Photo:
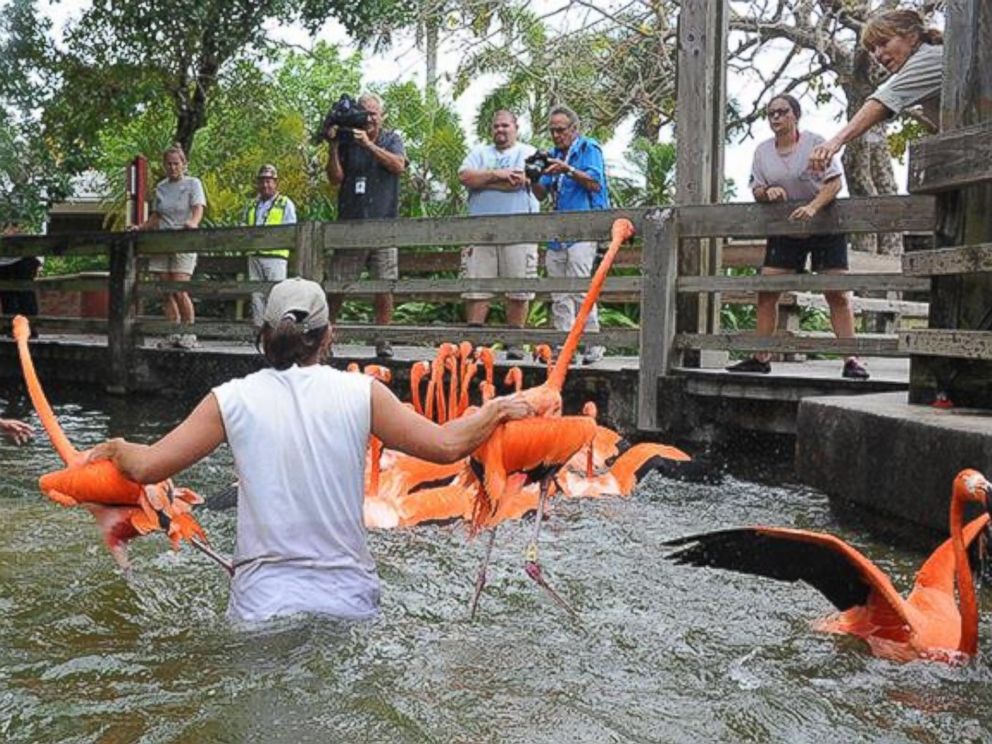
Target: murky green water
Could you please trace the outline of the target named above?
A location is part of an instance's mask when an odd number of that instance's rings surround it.
[[[871,658],[858,642],[812,633],[807,623],[830,608],[814,589],[721,572],[674,566],[662,561],[659,543],[670,536],[728,525],[764,522],[835,531],[861,548],[906,587],[923,556],[877,543],[863,530],[835,520],[823,495],[793,486],[770,487],[727,477],[721,485],[684,484],[652,476],[629,500],[559,504],[547,524],[542,552],[545,571],[582,615],[577,625],[536,591],[522,570],[522,553],[531,525],[522,523],[501,529],[479,621],[468,623],[467,604],[483,543],[468,543],[460,527],[433,527],[371,536],[383,581],[382,617],[375,623],[349,626],[310,618],[285,621],[262,631],[242,632],[225,623],[226,578],[194,551],[171,554],[163,537],[140,540],[132,548],[136,580],[123,583],[86,512],[59,508],[36,493],[35,478],[58,463],[44,436],[24,449],[0,442],[0,740],[22,742],[582,742],[959,742],[992,740],[992,665],[986,653],[965,669],[918,663],[901,666]],[[190,406],[169,401],[108,399],[72,390],[71,401],[53,393],[53,404],[76,446],[88,446],[114,433],[147,438],[163,432]],[[226,450],[189,472],[181,481],[208,496],[232,477]],[[231,552],[235,514],[199,511],[216,547]],[[981,642],[992,645],[988,621],[982,624]]]

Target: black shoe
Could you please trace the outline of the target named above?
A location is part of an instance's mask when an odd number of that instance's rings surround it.
[[[506,347],[506,358],[510,360],[524,360],[526,353],[523,347],[519,345],[511,345]]]
[[[770,362],[760,360],[755,357],[751,357],[732,365],[725,367],[726,371],[734,373],[751,373],[768,374],[771,370],[771,366]]]
[[[381,358],[392,358],[394,355],[393,349],[390,342],[386,340],[381,340],[375,343],[375,356]]]
[[[870,375],[866,368],[856,359],[850,359],[845,362],[842,373],[842,377],[850,379],[866,380],[870,378]]]

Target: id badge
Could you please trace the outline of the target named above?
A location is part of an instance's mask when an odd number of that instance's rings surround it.
[[[355,194],[366,194],[366,177],[360,177],[355,179]]]

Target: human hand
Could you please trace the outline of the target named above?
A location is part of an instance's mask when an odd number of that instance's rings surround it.
[[[184,222],[184,229],[198,229],[198,223],[191,220],[187,220],[189,221]]]
[[[510,186],[516,189],[525,187],[528,182],[528,180],[523,170],[504,169],[500,169],[495,172],[500,180],[506,183]]]
[[[499,418],[501,422],[515,420],[530,417],[535,415],[535,411],[526,397],[521,393],[515,393],[510,395],[497,398],[493,400],[498,405]]]
[[[337,145],[338,125],[329,125],[324,134],[329,143],[332,147]]]
[[[785,190],[781,187],[773,186],[767,188],[765,193],[767,201],[772,202],[785,201],[787,197]]]
[[[356,129],[358,128],[350,130],[354,133],[354,141],[357,145],[367,149],[371,147],[373,144],[368,135],[367,131],[363,129]]]
[[[97,445],[84,453],[84,464],[105,460],[109,460],[113,462],[116,458],[119,445],[126,441],[121,438],[115,438]]]
[[[549,158],[549,166],[545,169],[544,174],[553,175],[571,172],[571,166],[563,160],[555,158]]]
[[[811,220],[817,213],[818,209],[811,203],[796,208],[790,215],[789,219],[793,221],[800,221],[805,222]]]
[[[819,145],[813,149],[809,159],[809,168],[815,172],[822,172],[827,168],[833,158],[841,147],[831,139]]]
[[[34,429],[31,425],[16,419],[0,419],[0,430],[12,441],[17,445],[23,444],[30,440],[34,435]]]

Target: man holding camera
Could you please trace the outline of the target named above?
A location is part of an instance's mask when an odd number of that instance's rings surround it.
[[[525,160],[535,152],[535,147],[517,141],[518,128],[516,114],[502,109],[494,114],[491,126],[492,144],[479,144],[468,154],[459,169],[459,180],[469,191],[469,215],[513,214],[539,211],[539,205],[531,193],[524,170]],[[473,245],[463,249],[461,259],[461,275],[466,278],[537,278],[537,246],[535,242],[503,245]],[[529,302],[535,295],[530,292],[506,292],[506,322],[512,328],[523,328],[526,323]],[[469,292],[462,295],[466,305],[466,320],[469,325],[484,326],[492,294],[481,292]],[[507,359],[524,359],[524,350],[518,345],[508,345],[506,351]]]
[[[359,96],[357,111],[351,114],[365,119],[365,128],[330,125],[324,134],[330,145],[326,172],[330,185],[338,187],[338,220],[394,218],[398,216],[400,175],[406,169],[408,162],[402,140],[398,133],[382,129],[384,110],[382,101],[376,94],[366,93]],[[335,252],[330,271],[331,280],[348,281],[358,279],[367,266],[373,279],[398,279],[398,257],[396,248],[372,250],[354,250]],[[374,299],[375,317],[377,325],[388,325],[391,321],[394,300],[390,293],[376,295]],[[335,321],[343,303],[343,295],[330,295],[328,301],[331,322]],[[390,357],[394,354],[388,341],[381,339],[376,343],[376,356]]]
[[[533,185],[534,194],[541,200],[550,194],[554,211],[583,211],[609,209],[609,200],[603,154],[598,142],[579,133],[580,123],[577,114],[567,106],[556,106],[549,115],[549,131],[555,146],[547,159],[548,164]],[[591,277],[598,247],[595,241],[562,242],[551,240],[545,258],[548,277]],[[569,330],[573,325],[584,295],[559,293],[552,296],[552,316],[556,330]],[[601,360],[605,352],[604,346],[594,345],[587,348],[583,357],[583,364],[592,364]],[[599,332],[598,310],[594,305],[586,323],[585,332]]]
[[[248,204],[245,212],[244,225],[255,226],[288,225],[296,223],[296,212],[294,202],[286,196],[278,192],[278,172],[274,165],[266,164],[260,167],[256,177],[256,198]],[[261,281],[278,282],[287,278],[287,266],[289,250],[281,249],[248,256],[248,276],[250,281]],[[255,327],[262,327],[265,304],[265,293],[255,291],[252,295],[252,316]]]

